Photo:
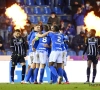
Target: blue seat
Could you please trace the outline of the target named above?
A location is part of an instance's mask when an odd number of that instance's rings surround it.
[[[40,20],[45,24],[47,24],[48,20],[48,17],[43,15],[40,17]]]
[[[34,15],[30,16],[30,21],[35,24],[39,23],[38,22],[38,20],[37,16],[32,16]]]
[[[7,54],[8,55],[12,55],[12,52],[11,51],[7,51],[6,55]]]
[[[52,5],[51,0],[46,0],[46,5],[51,5],[51,3]]]
[[[46,14],[51,14],[51,10],[49,6],[47,6],[43,8],[43,13]]]
[[[34,0],[26,0],[26,5],[31,6],[35,5],[34,4]]]
[[[30,15],[31,14],[32,14],[31,8],[29,7],[25,7],[25,12]]]
[[[81,49],[79,52],[79,56],[82,56],[83,55],[83,51]]]
[[[63,14],[60,8],[58,7],[54,7],[53,11],[57,14]]]
[[[36,0],[36,4],[39,5],[44,5],[44,0]]]
[[[71,11],[69,7],[67,6],[66,5],[63,9],[63,12],[66,14],[71,14]]]
[[[66,19],[67,21],[67,16],[61,16],[61,20],[65,21]]]
[[[0,55],[4,55],[3,52],[0,51]]]
[[[68,52],[68,55],[72,56],[76,56],[76,55],[75,51],[72,51],[72,50]]]
[[[34,14],[42,14],[42,12],[41,7],[38,6],[33,9]]]

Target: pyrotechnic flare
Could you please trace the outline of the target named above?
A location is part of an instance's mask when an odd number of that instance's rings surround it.
[[[100,36],[100,17],[96,16],[93,11],[89,13],[88,14],[84,19],[84,21],[86,26],[85,29],[86,27],[89,32],[91,29],[95,29],[96,31],[96,36]]]
[[[13,23],[14,23],[15,27],[13,28],[18,29],[24,29],[24,27],[27,23],[27,15],[24,10],[25,9],[22,9],[19,5],[15,4],[14,3],[11,7],[7,8],[5,13],[8,18],[11,18]]]

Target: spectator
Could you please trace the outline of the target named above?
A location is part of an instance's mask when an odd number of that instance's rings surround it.
[[[82,0],[70,0],[71,5],[72,9],[72,15],[74,15],[77,11],[78,7],[81,7],[82,3]]]
[[[95,10],[94,9],[92,5],[91,6],[90,2],[87,1],[86,4],[86,8],[85,6],[86,11],[85,15],[86,15],[90,12]]]
[[[100,0],[97,0],[96,3],[95,10],[95,14],[100,17]]]
[[[93,8],[95,6],[96,2],[96,0],[84,0],[85,4],[86,2],[90,2],[90,4]]]
[[[65,30],[65,25],[64,21],[61,21],[60,24],[60,28],[61,30]]]
[[[55,22],[57,25],[60,25],[60,23],[59,19],[55,13],[56,12],[52,12],[51,15],[48,20],[48,24],[52,24],[51,25]]]
[[[64,34],[68,36],[69,38],[69,44],[73,43],[72,42],[72,40],[76,33],[75,34],[75,30],[74,25],[73,27],[71,23],[69,23],[66,28],[64,32]]]
[[[5,51],[3,41],[4,43],[2,36],[0,36],[0,51],[2,51],[5,56],[6,54],[6,52]]]
[[[86,6],[86,10],[89,10],[90,2],[88,0],[85,5]]]
[[[75,36],[73,39],[72,44],[72,49],[74,49],[76,53],[77,56],[79,52],[79,50],[84,50],[85,42],[85,33],[84,32],[80,32],[80,34]]]
[[[5,14],[1,14],[0,17],[0,29],[5,29],[6,28],[5,23],[6,23],[6,19],[4,15]]]
[[[81,7],[79,7],[76,14],[75,14],[73,18],[75,21],[76,25],[77,35],[80,34],[81,31],[85,32],[84,27],[84,12],[83,12]]]

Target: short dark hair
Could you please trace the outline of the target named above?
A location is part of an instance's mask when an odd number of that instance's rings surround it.
[[[47,25],[44,25],[44,29],[45,31],[49,31],[49,29]]]
[[[91,29],[91,31],[95,34],[96,34],[96,30],[95,29]]]
[[[53,27],[55,32],[59,32],[59,27],[57,26],[55,26]]]
[[[51,12],[51,14],[57,14],[55,12]]]

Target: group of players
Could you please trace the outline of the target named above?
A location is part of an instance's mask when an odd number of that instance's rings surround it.
[[[12,51],[13,49],[12,59],[11,76],[11,80],[13,84],[14,82],[14,73],[15,65],[19,62],[21,63],[22,67],[22,79],[21,83],[25,83],[32,82],[30,83],[34,82],[34,84],[39,84],[43,83],[43,80],[44,72],[46,64],[48,64],[48,66],[50,69],[50,79],[51,79],[50,83],[57,83],[61,84],[63,80],[63,75],[66,81],[65,83],[69,84],[68,80],[67,75],[64,69],[64,65],[66,65],[67,47],[67,45],[68,37],[63,34],[63,30],[58,30],[60,29],[56,26],[51,26],[51,30],[48,29],[48,26],[45,26],[43,31],[42,32],[39,25],[35,25],[34,28],[30,33],[27,40],[28,40],[29,49],[28,52],[29,52],[28,59],[28,67],[29,65],[27,72],[26,71],[26,76],[25,80],[23,79],[25,76],[25,72],[26,68],[24,59],[23,59],[25,55],[24,55],[27,52],[24,50],[26,50],[24,41],[20,40],[21,39],[20,32],[21,31],[17,30],[15,32],[15,37],[13,37],[11,45]],[[37,78],[39,69],[40,69],[40,75],[39,82],[37,82]],[[23,46],[21,51],[21,45]],[[25,52],[23,55],[22,51],[23,52]],[[16,49],[15,47],[16,45]]]
[[[20,30],[16,30],[14,33],[14,37],[11,40],[11,48],[13,53],[12,54],[12,58],[11,75],[11,83],[14,84],[14,73],[15,67],[19,62],[22,66],[22,79],[21,83],[28,83],[30,82],[35,84],[39,84],[43,83],[43,79],[45,67],[47,64],[50,70],[50,79],[51,79],[50,83],[57,83],[61,84],[63,80],[63,76],[64,77],[66,81],[65,83],[68,84],[70,84],[69,83],[66,72],[65,73],[64,67],[66,64],[67,48],[68,48],[67,44],[68,38],[67,36],[63,34],[63,30],[58,30],[60,29],[56,26],[51,26],[51,30],[48,29],[48,26],[45,26],[44,30],[42,32],[39,25],[35,25],[33,30],[30,33],[27,40],[28,42],[29,48],[28,53],[29,51],[28,58],[28,70],[26,70],[25,60],[24,58],[26,55],[27,50],[26,48],[26,44],[23,38],[21,37]],[[90,83],[90,75],[91,63],[93,63],[93,77],[92,82],[93,84],[96,76],[96,72],[97,72],[96,68],[98,61],[100,49],[99,50],[100,43],[100,39],[97,37],[95,37],[96,31],[93,29],[92,29],[89,34],[89,37],[87,38],[86,45],[85,49],[83,53],[83,57],[84,59],[84,55],[87,51],[87,64],[88,62],[87,71],[87,81],[84,83]],[[38,83],[37,78],[38,74],[39,74],[40,74],[39,81]],[[25,71],[27,71],[26,74],[26,79],[25,76]],[[40,73],[39,73],[38,72],[40,68]]]

